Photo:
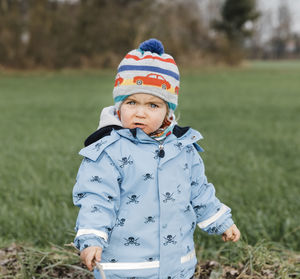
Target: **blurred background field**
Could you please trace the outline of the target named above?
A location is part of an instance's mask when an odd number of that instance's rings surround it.
[[[206,151],[202,154],[205,161],[208,178],[215,185],[219,198],[232,207],[235,220],[243,234],[243,240],[252,245],[261,240],[279,242],[285,247],[296,251],[300,249],[300,231],[298,214],[300,210],[299,196],[300,166],[299,152],[300,146],[300,133],[299,129],[300,115],[299,77],[300,63],[272,63],[252,62],[238,70],[226,68],[186,71],[182,71],[182,86],[178,110],[179,124],[183,126],[188,125],[200,130],[204,137],[200,144]],[[112,91],[114,72],[108,71],[69,71],[60,72],[8,73],[0,75],[1,99],[1,112],[0,127],[1,131],[0,162],[1,192],[0,238],[1,244],[17,241],[26,242],[39,246],[47,246],[50,242],[60,245],[71,242],[74,234],[73,230],[77,210],[72,204],[71,193],[81,158],[77,153],[83,146],[84,139],[96,129],[101,109],[112,104]],[[198,245],[203,248],[205,253],[210,249],[218,249],[222,244],[217,237],[209,237],[198,231],[196,238]]]

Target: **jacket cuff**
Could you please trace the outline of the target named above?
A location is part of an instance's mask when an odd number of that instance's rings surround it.
[[[233,221],[231,218],[228,218],[224,223],[219,226],[218,227],[218,234],[222,234],[235,223]]]
[[[219,211],[209,218],[197,224],[200,228],[209,234],[223,234],[230,226],[234,224],[234,223],[231,217],[231,209],[225,205],[223,203]]]
[[[76,237],[74,241],[75,246],[81,251],[86,248],[88,247],[95,246],[101,247],[103,249],[107,247],[108,245],[108,243],[103,239],[105,238],[100,237],[90,234],[91,235],[87,235]]]

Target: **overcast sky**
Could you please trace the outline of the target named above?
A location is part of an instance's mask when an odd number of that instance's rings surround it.
[[[300,33],[300,0],[258,0],[257,2],[259,9],[263,12],[271,13],[270,14],[272,19],[275,24],[276,24],[277,20],[277,10],[281,2],[282,3],[287,3],[290,9],[292,20],[292,30],[295,32]]]

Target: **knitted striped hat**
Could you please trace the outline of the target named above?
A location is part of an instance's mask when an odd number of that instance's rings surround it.
[[[147,93],[161,98],[167,103],[171,114],[175,110],[178,102],[179,82],[179,72],[176,64],[172,56],[164,53],[164,48],[161,42],[155,39],[150,39],[140,44],[139,48],[131,51],[126,55],[119,65],[117,74],[115,80],[113,95],[115,106],[118,112],[121,103],[129,96],[136,93]]]

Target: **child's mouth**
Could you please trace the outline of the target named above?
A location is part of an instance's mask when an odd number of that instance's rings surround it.
[[[145,127],[145,124],[141,123],[134,123],[134,126],[140,128],[141,128]]]

